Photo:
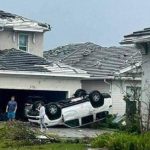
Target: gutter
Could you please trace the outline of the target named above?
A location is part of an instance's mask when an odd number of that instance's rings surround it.
[[[109,79],[114,80],[121,80],[119,79],[126,80],[138,80],[136,81],[140,80],[139,81],[143,79],[140,77],[132,78],[134,77],[122,77],[116,76],[118,77],[109,76],[111,77],[89,77],[82,80],[105,80]]]
[[[1,74],[6,75],[18,75],[33,76],[39,76],[54,77],[63,77],[78,78],[89,78],[89,75],[87,74],[64,74],[60,73],[62,74],[58,73],[54,73],[50,72],[51,73],[45,72],[35,72],[25,71],[27,72],[21,71],[0,71],[0,76]]]

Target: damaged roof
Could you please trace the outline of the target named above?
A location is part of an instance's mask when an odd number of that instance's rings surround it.
[[[50,25],[46,23],[42,23],[28,19],[24,17],[14,14],[10,13],[0,10],[0,29],[3,30],[6,28],[8,28],[12,29],[16,31],[31,31],[40,32],[49,31],[51,29]]]
[[[44,57],[52,61],[58,61],[64,58],[64,57],[77,50],[85,47],[85,45],[81,43],[77,44],[71,44],[63,46],[60,46],[54,49],[48,51],[44,51]],[[88,43],[87,44],[88,46]]]
[[[81,76],[80,77],[88,75],[86,73],[86,72],[76,68],[65,65],[61,63],[54,63],[50,62],[43,58],[26,52],[24,51],[19,50],[12,48],[14,49],[10,49],[0,50],[0,73],[5,72],[3,73],[11,72],[15,72],[19,73],[20,72],[24,73],[28,73],[32,75],[34,73],[41,73],[49,75],[60,76],[62,75],[70,77],[74,76],[77,77]]]
[[[88,43],[77,44],[73,45],[73,44],[65,46],[62,47],[62,49],[58,48],[58,52],[56,47],[53,52],[53,50],[47,51],[44,56],[48,59],[52,61],[58,61],[74,67],[79,68],[86,71],[94,78],[106,78],[114,75],[118,71],[131,65],[141,61],[142,59],[140,51],[137,51],[137,49],[133,47],[112,47],[106,48],[108,47],[102,47],[93,43],[88,42]],[[64,52],[63,51],[68,52],[66,55],[59,55]],[[70,53],[68,51],[71,49]]]
[[[120,43],[123,44],[132,44],[140,42],[141,44],[141,42],[145,42],[150,41],[150,28],[145,28],[145,29],[134,32],[128,35],[125,35],[124,38]]]

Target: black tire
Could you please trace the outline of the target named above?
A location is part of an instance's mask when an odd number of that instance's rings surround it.
[[[42,103],[42,101],[37,101],[33,103],[32,109],[33,111],[37,111],[38,108],[40,103]]]
[[[79,89],[75,91],[74,95],[76,98],[79,97],[84,97],[88,94],[87,93],[84,89]]]
[[[51,120],[55,120],[60,118],[62,113],[61,110],[61,108],[55,103],[50,103],[46,105],[46,113],[49,119]]]
[[[103,105],[104,103],[104,98],[100,92],[95,90],[96,91],[92,91],[89,95],[89,98],[92,106],[95,108],[97,108]]]

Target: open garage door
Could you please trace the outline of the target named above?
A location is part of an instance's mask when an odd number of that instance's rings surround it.
[[[4,89],[0,89],[0,114],[5,113],[6,107],[7,104],[10,99],[11,96],[15,96],[16,98],[16,102],[17,100],[18,107],[16,115],[16,118],[20,120],[25,120],[24,113],[24,108],[25,104],[29,99],[29,97],[41,97],[44,101],[46,103],[60,101],[66,99],[68,92],[66,91],[41,91],[37,90],[39,91],[33,90],[18,90]]]

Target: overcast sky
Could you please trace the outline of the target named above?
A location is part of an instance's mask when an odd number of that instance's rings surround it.
[[[102,46],[111,46],[118,45],[124,35],[132,32],[146,27],[150,27],[150,0],[2,0],[0,6],[1,10],[4,10],[10,12],[39,21],[49,23],[52,27],[52,31],[46,33],[45,38],[44,49],[47,50],[55,47],[72,43],[93,42]]]

